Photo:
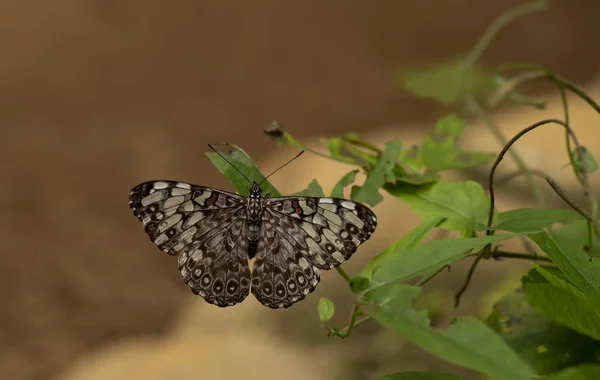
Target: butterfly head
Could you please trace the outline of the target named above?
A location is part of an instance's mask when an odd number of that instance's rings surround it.
[[[253,182],[253,183],[249,190],[249,196],[252,198],[261,198],[262,196],[262,190],[259,184],[255,182]]]

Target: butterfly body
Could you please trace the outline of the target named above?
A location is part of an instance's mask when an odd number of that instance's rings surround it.
[[[351,256],[361,244],[369,238],[376,228],[376,216],[365,206],[349,200],[333,198],[293,197],[270,198],[268,193],[263,197],[261,187],[254,182],[250,188],[248,197],[216,189],[172,181],[150,181],[138,185],[130,192],[129,203],[134,214],[142,223],[151,240],[162,250],[171,255],[178,255],[179,271],[184,281],[195,294],[220,307],[231,306],[243,301],[250,292],[264,305],[274,309],[288,307],[306,297],[319,284],[321,271],[337,267]],[[247,260],[255,259],[252,272]]]
[[[263,214],[263,203],[262,190],[258,184],[254,182],[249,190],[249,195],[247,199],[247,221],[248,219],[247,228],[248,250],[249,259],[253,259],[255,257],[259,239],[260,239],[260,232]]]

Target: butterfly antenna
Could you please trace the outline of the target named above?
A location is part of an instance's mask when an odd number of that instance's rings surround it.
[[[226,158],[217,150],[210,144],[207,145],[224,160],[230,165],[240,174],[251,184],[252,184],[252,180],[251,182],[246,175],[245,175],[236,167]],[[227,144],[222,144],[225,145]]]
[[[263,183],[264,181],[277,172],[281,169],[289,164],[300,156],[304,153],[304,150],[301,151],[301,152],[297,154],[297,155],[281,166],[264,178],[259,184],[259,185]]]

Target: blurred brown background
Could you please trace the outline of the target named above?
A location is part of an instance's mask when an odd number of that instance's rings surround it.
[[[374,134],[383,126],[398,125],[397,134],[419,133],[446,110],[432,102],[416,99],[398,89],[394,74],[398,66],[420,66],[466,52],[499,14],[522,1],[488,2],[473,0],[376,1],[243,1],[69,0],[23,0],[0,2],[0,182],[2,260],[0,266],[0,294],[4,305],[0,311],[0,379],[49,379],[69,369],[78,359],[129,338],[157,339],[176,327],[184,303],[200,310],[191,320],[208,331],[194,338],[231,368],[248,353],[253,361],[239,362],[239,374],[250,365],[256,378],[280,378],[262,372],[262,366],[281,363],[280,371],[296,371],[300,378],[317,378],[301,372],[323,367],[323,377],[370,378],[383,373],[383,360],[394,370],[404,370],[393,350],[375,359],[356,343],[332,341],[319,328],[315,314],[317,295],[289,310],[269,312],[250,305],[214,311],[181,283],[174,259],[161,254],[148,240],[127,206],[127,192],[137,183],[151,179],[173,179],[231,189],[203,155],[207,143],[228,141],[240,145],[269,171],[291,153],[264,161],[278,149],[261,134],[271,120],[281,120],[296,137],[310,141],[319,136],[354,131]],[[522,18],[503,30],[483,58],[488,67],[504,61],[532,61],[546,65],[579,84],[585,84],[599,73],[598,24],[600,1],[555,0],[548,11]],[[395,347],[391,336],[361,333],[354,342]],[[266,331],[242,344],[244,336],[226,333],[241,321],[253,321],[240,331]],[[203,359],[204,351],[187,347],[187,365]],[[431,360],[413,349],[404,362]],[[269,354],[291,349],[289,363]],[[306,174],[321,179],[318,163]],[[218,378],[198,371],[196,378]],[[338,368],[350,366],[353,377]],[[192,378],[183,373],[165,378]],[[155,357],[148,354],[146,362],[150,366]],[[341,286],[335,276],[324,277]],[[367,256],[380,248],[374,244]],[[452,367],[435,364],[433,369]],[[378,331],[375,325],[364,331]],[[229,344],[240,348],[231,352]]]

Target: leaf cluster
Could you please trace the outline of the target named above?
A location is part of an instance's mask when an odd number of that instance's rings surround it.
[[[383,192],[406,204],[421,218],[421,224],[380,252],[358,273],[351,275],[337,267],[355,298],[349,324],[342,329],[327,326],[337,309],[331,300],[322,297],[317,304],[320,322],[330,336],[346,338],[358,327],[373,321],[403,337],[427,352],[451,363],[480,373],[491,379],[523,380],[538,377],[555,380],[600,379],[600,264],[593,259],[599,251],[597,202],[586,178],[598,168],[591,152],[579,144],[570,126],[565,92],[569,90],[584,99],[600,113],[600,107],[578,88],[541,66],[526,64],[504,65],[491,74],[476,65],[477,59],[500,28],[517,17],[545,8],[545,1],[534,1],[502,15],[468,54],[425,70],[402,70],[399,76],[402,86],[416,96],[433,99],[479,118],[504,142],[505,147],[500,153],[465,150],[459,144],[461,135],[469,130],[466,115],[456,112],[440,118],[419,146],[404,146],[400,139],[390,140],[381,147],[353,133],[325,138],[320,151],[308,149],[279,123],[273,123],[264,133],[277,144],[295,147],[349,165],[329,195],[325,193],[316,178],[294,195],[344,197],[373,206],[384,201]],[[507,294],[497,303],[486,321],[467,315],[442,328],[431,325],[427,310],[415,306],[429,280],[444,273],[456,261],[475,258],[464,287],[457,292],[457,304],[480,260],[521,259],[534,261],[531,270],[523,275],[521,288]],[[548,182],[566,202],[565,209],[546,208],[537,184],[532,181],[533,171],[510,147],[520,136],[551,122],[558,123],[565,128],[566,155],[574,174],[590,199],[589,212],[568,199],[549,177]],[[509,141],[497,128],[490,113],[490,109],[510,102],[543,107],[546,102],[516,92],[521,83],[540,78],[556,83],[563,97],[565,119],[544,121],[525,129]],[[538,207],[498,212],[494,206],[494,170],[508,153],[527,179]],[[441,180],[443,171],[481,167],[490,164],[492,168],[487,189],[477,182]],[[234,146],[224,156],[251,180],[262,181],[264,177],[250,157]],[[225,175],[240,194],[247,195],[248,181],[215,153],[206,153],[219,171]],[[422,379],[451,380],[462,378],[451,373],[404,372],[382,376],[380,380]],[[535,251],[509,252],[502,250],[501,243],[510,239],[519,239],[534,247]],[[427,241],[426,237],[434,230],[448,231],[453,237]],[[531,71],[508,79],[504,72],[514,69]],[[262,189],[274,195],[281,194],[265,179]],[[364,181],[356,183],[358,171],[365,174]]]

